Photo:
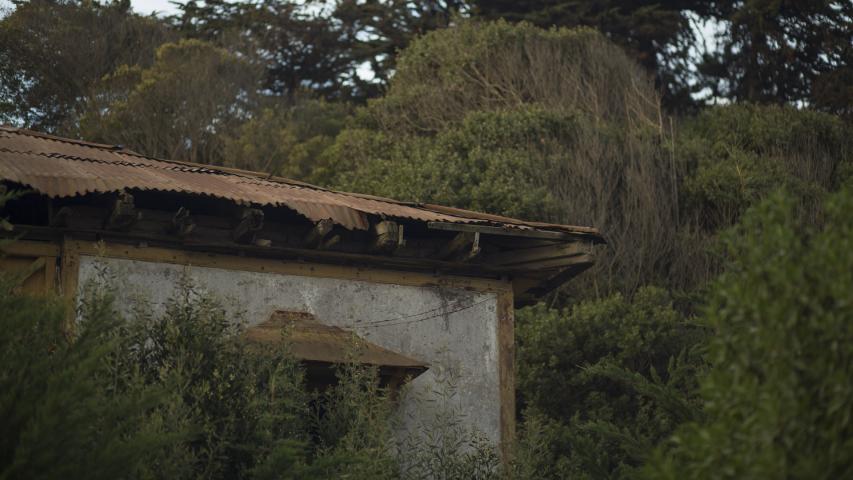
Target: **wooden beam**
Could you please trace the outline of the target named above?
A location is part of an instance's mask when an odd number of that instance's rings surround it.
[[[427,222],[428,228],[434,230],[452,231],[461,232],[478,232],[482,234],[510,236],[543,239],[563,240],[573,238],[572,234],[563,232],[549,231],[536,229],[506,228],[482,225],[468,224],[461,224],[445,222]]]
[[[0,242],[0,252],[6,255],[15,256],[30,256],[34,257],[47,256],[59,257],[60,249],[56,243],[50,242],[36,242],[16,239],[15,241],[9,242]],[[22,231],[26,234],[26,229]]]
[[[132,195],[126,192],[120,192],[113,204],[110,214],[106,221],[105,226],[108,230],[127,231],[142,217],[142,213],[136,210],[134,204],[134,199]]]
[[[499,445],[502,460],[506,466],[512,462],[512,447],[515,442],[516,427],[515,356],[515,327],[513,293],[509,290],[498,295],[497,310],[498,370],[500,408],[499,413],[500,438]]]
[[[561,269],[575,265],[593,265],[593,257],[587,253],[573,256],[541,260],[522,263],[504,266],[501,267],[507,271],[516,272],[548,270],[557,269]]]
[[[481,258],[481,262],[493,265],[512,265],[561,258],[570,257],[583,254],[590,254],[592,250],[592,244],[585,242],[572,242],[561,244],[530,248],[505,251],[488,255]]]
[[[232,238],[235,242],[245,244],[254,242],[255,233],[263,228],[264,214],[262,210],[253,208],[245,208],[242,211],[237,224],[232,232]]]
[[[113,258],[123,258],[144,261],[217,268],[228,270],[345,279],[388,284],[469,289],[486,292],[501,292],[509,290],[511,286],[507,281],[489,278],[481,272],[474,276],[442,273],[437,275],[434,268],[427,271],[416,271],[411,268],[414,264],[411,260],[385,256],[380,257],[357,254],[276,248],[240,247],[236,253],[233,245],[226,248],[207,246],[197,249],[182,245],[177,248],[150,246],[146,248],[109,241],[104,244],[97,244],[89,240],[78,240],[74,242],[77,254]],[[402,264],[397,264],[399,260],[406,260],[407,267]],[[290,252],[289,258],[284,258],[283,252]],[[448,263],[431,260],[432,264]],[[242,251],[246,255],[236,255]]]
[[[75,243],[69,235],[65,235],[62,239],[60,250],[60,293],[63,297],[66,304],[66,310],[65,327],[66,335],[70,338],[73,336],[76,324],[76,305],[79,271],[79,254],[77,249]]]

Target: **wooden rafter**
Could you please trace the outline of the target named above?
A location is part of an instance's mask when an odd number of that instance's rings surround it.
[[[171,223],[168,228],[168,232],[182,238],[186,237],[194,230],[196,225],[194,220],[191,216],[189,210],[183,207],[180,207],[171,219]]]
[[[264,214],[262,210],[253,208],[245,208],[242,211],[237,224],[232,232],[232,237],[235,242],[244,244],[254,242],[255,234],[263,228],[264,220]]]
[[[386,220],[376,223],[373,227],[373,231],[374,237],[368,250],[372,252],[389,253],[406,244],[405,243],[404,236],[404,227],[396,222]]]

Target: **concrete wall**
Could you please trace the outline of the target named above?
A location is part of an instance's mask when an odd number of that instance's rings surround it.
[[[414,380],[400,402],[402,423],[400,435],[421,430],[449,411],[457,412],[466,424],[496,443],[500,440],[500,410],[497,331],[497,294],[436,287],[418,287],[350,280],[240,271],[109,258],[80,257],[79,288],[83,290],[88,282],[107,276],[117,287],[119,307],[129,314],[136,302],[144,301],[156,313],[162,312],[165,302],[173,295],[182,276],[187,275],[199,286],[223,300],[227,308],[250,326],[264,321],[276,310],[311,312],[321,322],[350,329],[373,343],[430,364],[429,370]]]

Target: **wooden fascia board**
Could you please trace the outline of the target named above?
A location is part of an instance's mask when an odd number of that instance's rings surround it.
[[[575,238],[575,235],[565,232],[548,231],[536,229],[506,228],[491,226],[471,224],[463,224],[444,222],[427,222],[427,229],[457,232],[477,232],[483,234],[509,236],[527,238],[561,240],[565,240]]]
[[[480,262],[496,266],[505,266],[539,262],[556,259],[572,257],[591,254],[593,248],[591,242],[572,242],[553,245],[515,250],[511,250],[485,256],[480,259]]]
[[[323,263],[313,263],[297,260],[233,255],[160,247],[118,244],[110,242],[98,243],[75,240],[74,245],[75,251],[81,255],[98,257],[115,258],[216,268],[229,270],[284,274],[313,277],[336,278],[400,285],[445,287],[497,293],[511,290],[511,284],[505,280],[442,274],[432,274],[420,272]]]

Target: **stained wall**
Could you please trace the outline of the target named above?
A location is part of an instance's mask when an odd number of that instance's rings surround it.
[[[79,292],[93,281],[109,281],[118,293],[117,306],[128,315],[139,305],[150,308],[154,314],[161,313],[168,299],[177,293],[181,279],[189,279],[198,287],[220,299],[233,317],[249,326],[263,322],[277,309],[312,313],[320,322],[349,329],[371,342],[428,364],[430,369],[410,383],[399,403],[401,421],[397,433],[400,438],[419,432],[435,424],[438,418],[455,417],[496,443],[500,441],[500,401],[497,328],[498,308],[497,294],[436,286],[412,286],[344,279],[241,271],[114,258],[103,258],[82,255],[80,259],[78,286]]]

